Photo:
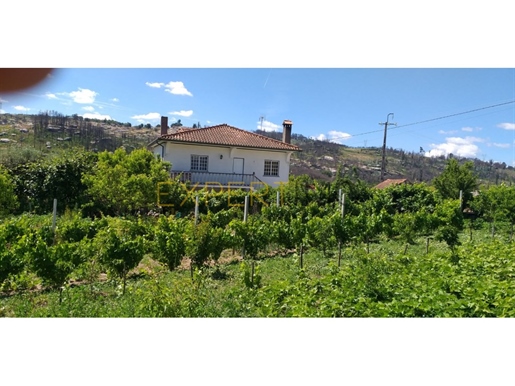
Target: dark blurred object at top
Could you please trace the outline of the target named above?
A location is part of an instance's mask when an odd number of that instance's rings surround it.
[[[5,92],[11,92],[18,91],[32,87],[43,81],[53,70],[48,68],[0,68],[0,93]]]

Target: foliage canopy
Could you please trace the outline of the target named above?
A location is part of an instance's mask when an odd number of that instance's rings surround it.
[[[462,191],[463,197],[463,207],[467,207],[473,196],[472,192],[478,188],[478,179],[474,171],[474,166],[472,162],[468,161],[461,165],[460,165],[456,159],[453,158],[449,159],[443,172],[433,180],[433,184],[444,199],[459,199],[460,191]]]
[[[87,187],[87,192],[96,209],[106,214],[119,215],[131,213],[140,210],[148,210],[155,207],[157,202],[157,187],[159,182],[169,182],[169,172],[170,164],[154,157],[152,153],[145,149],[137,149],[127,154],[126,149],[121,148],[112,153],[106,151],[99,154],[97,163],[91,172],[85,175],[83,180]]]

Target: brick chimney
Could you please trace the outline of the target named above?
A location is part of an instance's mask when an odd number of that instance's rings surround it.
[[[162,116],[161,117],[161,135],[165,135],[168,134],[168,117]]]
[[[291,142],[291,135],[292,125],[292,121],[288,120],[284,120],[283,123],[283,137],[282,142],[290,144]]]

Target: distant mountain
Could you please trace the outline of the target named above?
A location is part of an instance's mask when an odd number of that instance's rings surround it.
[[[78,146],[91,150],[109,150],[121,146],[132,148],[145,146],[159,134],[159,126],[155,127],[144,126],[132,127],[127,123],[113,121],[84,119],[76,115],[68,116],[52,111],[35,115],[19,114],[0,114],[0,164],[7,157],[12,158],[17,149],[20,157],[27,156],[29,149],[34,157],[51,153],[56,150]],[[373,147],[351,147],[330,142],[312,139],[292,132],[292,143],[301,147],[302,151],[292,156],[290,170],[293,175],[307,175],[323,181],[331,181],[339,168],[345,173],[350,173],[372,185],[380,183],[382,149]],[[388,148],[386,154],[386,169],[385,178],[405,178],[412,182],[429,182],[443,171],[447,161],[446,157],[430,158],[420,153],[408,152],[401,149]],[[476,173],[483,184],[499,184],[503,182],[509,185],[515,184],[515,168],[504,163],[486,162],[476,159],[458,158],[461,162],[472,161]],[[257,130],[254,132],[282,141],[282,133]]]
[[[290,170],[293,175],[299,175],[306,174],[314,178],[326,181],[332,181],[339,167],[344,173],[354,173],[361,179],[372,185],[378,184],[381,180],[381,170],[382,148],[370,147],[363,148],[357,147],[351,147],[335,143],[308,138],[302,135],[292,133],[292,143],[301,147],[302,152],[292,155]],[[386,148],[386,167],[385,178],[405,178],[412,182],[430,182],[444,170],[448,159],[443,156],[434,158],[426,157],[422,153],[408,152],[400,149]],[[455,157],[461,162],[470,161],[474,162],[474,169],[482,184],[499,184],[503,182],[509,185],[515,184],[515,170],[512,166],[508,166],[504,163],[486,162],[476,159]],[[282,141],[282,133],[257,130],[254,132]]]

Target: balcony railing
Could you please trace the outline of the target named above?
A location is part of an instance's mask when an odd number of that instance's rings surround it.
[[[199,171],[171,171],[171,178],[179,181],[183,183],[188,183],[193,186],[196,185],[200,189],[204,187],[214,188],[221,187],[225,188],[230,187],[235,189],[240,188],[258,190],[264,187],[267,184],[253,174],[222,173]]]

